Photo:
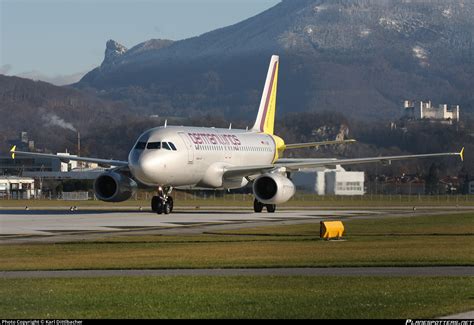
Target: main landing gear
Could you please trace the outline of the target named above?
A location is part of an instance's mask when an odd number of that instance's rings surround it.
[[[152,211],[158,214],[170,214],[173,210],[174,202],[173,204],[173,199],[170,195],[172,191],[172,187],[158,187],[158,196],[153,196],[151,203],[151,207]],[[262,213],[264,206],[268,213],[274,213],[276,210],[276,204],[265,204],[261,202],[254,198],[254,212],[258,213]]]
[[[173,199],[170,195],[172,191],[172,187],[164,187],[166,188],[159,187],[158,190],[158,196],[153,196],[151,203],[151,207],[152,211],[158,214],[170,214],[173,210]]]
[[[264,207],[266,207],[268,213],[274,213],[276,209],[276,205],[274,204],[264,204],[259,201],[256,199],[254,199],[254,212],[259,213],[261,213]]]

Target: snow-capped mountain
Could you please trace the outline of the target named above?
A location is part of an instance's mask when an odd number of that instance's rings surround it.
[[[410,98],[429,98],[436,102],[458,103],[467,111],[474,107],[474,97],[471,86],[474,75],[474,0],[285,0],[263,13],[234,25],[181,41],[151,40],[140,44],[128,50],[113,40],[107,42],[105,60],[99,67],[89,73],[78,83],[77,87],[94,87],[109,97],[129,100],[156,113],[178,115],[196,111],[214,111],[226,114],[252,114],[257,104],[270,54],[281,54],[281,86],[279,96],[279,109],[284,111],[305,110],[338,110],[354,116],[367,117],[389,117],[398,114],[402,99]]]

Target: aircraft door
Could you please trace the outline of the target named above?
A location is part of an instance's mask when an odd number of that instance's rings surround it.
[[[188,151],[188,164],[193,164],[194,160],[194,149],[193,145],[190,140],[183,132],[179,132],[178,134],[180,135],[185,144]]]

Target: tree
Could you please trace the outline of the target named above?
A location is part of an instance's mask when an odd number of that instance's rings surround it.
[[[425,177],[426,185],[426,194],[438,194],[438,189],[440,170],[439,165],[436,163],[432,163],[430,167],[429,172],[426,178]]]

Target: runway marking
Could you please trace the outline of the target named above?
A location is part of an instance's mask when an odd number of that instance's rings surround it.
[[[78,270],[44,271],[0,271],[0,278],[8,279],[11,278],[64,278],[87,277],[125,277],[148,276],[345,276],[399,277],[424,277],[428,276],[433,277],[474,277],[474,266],[448,266],[446,267],[351,267],[305,268],[271,268],[219,269],[158,269],[154,270],[144,269],[110,270]]]
[[[2,210],[0,216],[0,241],[4,241],[15,236],[32,236],[39,237],[84,234],[115,233],[145,230],[157,230],[169,228],[180,228],[216,225],[237,224],[248,224],[266,222],[272,222],[329,219],[330,218],[344,218],[365,215],[380,215],[382,212],[366,211],[332,211],[326,210],[310,211],[281,211],[270,214],[266,213],[256,214],[247,210],[243,211],[187,211],[166,215],[158,215],[148,212],[111,211],[103,210],[85,210],[67,213],[55,210],[33,210],[29,211],[11,210]]]
[[[317,223],[321,220],[335,219],[342,220],[401,217],[413,217],[425,215],[440,214],[454,211],[439,209],[435,212],[430,209],[414,213],[411,209],[368,209],[332,210],[324,209],[280,210],[275,213],[253,213],[246,209],[217,211],[212,209],[206,210],[196,210],[178,209],[175,213],[168,215],[159,215],[146,211],[115,209],[94,209],[71,212],[51,209],[31,210],[27,211],[16,209],[0,208],[0,244],[25,243],[58,242],[84,240],[90,238],[113,236],[125,234],[140,234],[165,232],[172,235],[189,234],[197,234],[215,230],[230,230],[277,224]]]

